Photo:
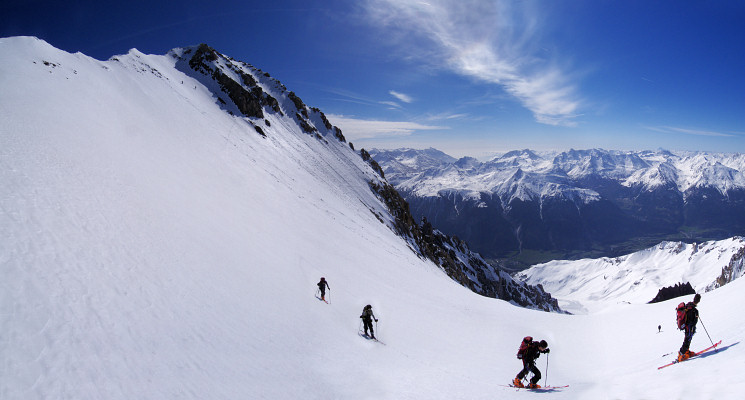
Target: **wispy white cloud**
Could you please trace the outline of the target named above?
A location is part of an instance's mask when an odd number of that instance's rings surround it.
[[[429,115],[426,119],[430,121],[446,120],[461,119],[468,118],[470,114],[462,113],[441,113],[439,114]]]
[[[436,67],[450,70],[459,74],[502,86],[507,92],[533,113],[537,121],[545,124],[574,126],[581,104],[576,87],[571,81],[570,76],[555,63],[542,57],[545,50],[540,42],[540,26],[538,14],[525,2],[470,0],[368,0],[366,10],[371,21],[400,38],[401,51],[408,56],[434,63]]]
[[[647,126],[646,129],[658,132],[665,133],[672,133],[676,134],[680,133],[690,135],[704,136],[719,137],[732,137],[736,136],[735,134],[720,132],[704,130],[684,128],[667,126]]]
[[[390,121],[368,120],[349,117],[342,115],[326,114],[331,123],[341,128],[346,138],[350,140],[365,139],[384,137],[405,136],[421,130],[433,130],[448,129],[447,127],[421,124],[415,122],[403,121]]]
[[[347,90],[332,88],[327,88],[326,91],[327,91],[341,97],[335,100],[372,106],[377,105],[384,105],[392,109],[401,109],[402,105],[394,101],[386,100],[377,100]],[[403,97],[393,96],[399,99],[403,98],[404,99],[412,100],[410,96],[391,91],[391,94],[395,93]]]
[[[413,98],[408,95],[398,92],[392,90],[388,93],[392,95],[392,96],[405,103],[411,103],[413,102]]]
[[[396,109],[400,109],[401,107],[401,105],[395,102],[391,101],[381,101],[380,104],[388,105],[389,106]]]

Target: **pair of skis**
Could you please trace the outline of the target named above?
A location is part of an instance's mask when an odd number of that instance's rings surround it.
[[[369,340],[374,341],[380,344],[385,345],[386,345],[385,343],[364,333],[360,332],[358,332],[358,335],[363,338]]]
[[[710,350],[714,349],[722,343],[721,339],[720,341],[710,346],[705,349],[695,353],[690,357],[682,361],[678,361],[677,359],[669,363],[662,366],[658,367],[658,371],[659,370],[672,365],[675,364],[689,360],[706,352]]]
[[[570,385],[552,386],[544,386],[539,388],[519,387],[518,387],[513,384],[508,384],[510,385],[499,385],[502,386],[513,388],[518,390],[523,389],[538,392],[550,392],[558,390],[565,388],[566,388]]]

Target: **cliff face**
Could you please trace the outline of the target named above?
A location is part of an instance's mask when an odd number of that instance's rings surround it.
[[[745,245],[738,252],[731,257],[729,264],[722,269],[721,275],[717,278],[716,282],[710,285],[706,289],[707,291],[712,290],[725,285],[742,276],[745,275]]]
[[[260,126],[267,110],[293,119],[303,132],[314,135],[320,139],[330,135],[342,142],[347,142],[341,130],[331,124],[323,113],[317,108],[308,107],[297,95],[268,74],[244,62],[237,61],[218,52],[205,43],[194,47],[174,50],[169,54],[178,59],[177,68],[188,75],[195,78],[211,90],[217,101],[227,112],[245,117],[252,121],[257,132],[263,135],[265,130]]]

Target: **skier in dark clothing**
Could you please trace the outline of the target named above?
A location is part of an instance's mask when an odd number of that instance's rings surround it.
[[[684,340],[679,352],[678,361],[683,361],[695,354],[689,350],[690,343],[696,331],[696,327],[699,317],[698,311],[696,307],[701,298],[700,294],[696,294],[692,302],[687,303],[685,307],[685,322],[683,327],[684,333]]]
[[[319,288],[321,295],[321,300],[326,301],[325,298],[325,292],[327,287],[330,290],[328,283],[325,279],[325,277],[321,277],[320,280],[317,285]]]
[[[366,305],[364,308],[362,313],[359,317],[363,320],[364,326],[364,330],[366,337],[368,334],[368,328],[372,339],[376,339],[373,328],[372,320],[378,321],[373,313],[371,305]]]
[[[526,344],[525,348],[522,347],[517,357],[522,359],[523,364],[523,368],[517,375],[513,382],[514,386],[522,388],[525,387],[521,382],[530,371],[534,374],[527,387],[530,388],[539,388],[541,387],[537,384],[541,377],[541,373],[538,369],[535,364],[536,359],[540,356],[540,353],[550,353],[546,340],[536,341],[532,341],[532,337],[530,342]]]

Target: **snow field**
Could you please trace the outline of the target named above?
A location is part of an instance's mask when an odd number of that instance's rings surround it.
[[[682,334],[674,329],[673,309],[678,300],[651,305],[623,304],[585,315],[561,315],[528,310],[476,295],[453,282],[433,265],[420,259],[370,211],[385,212],[366,185],[376,175],[341,142],[317,140],[278,115],[268,115],[267,139],[260,136],[244,121],[222,112],[208,92],[175,69],[170,58],[131,53],[108,63],[68,54],[31,38],[0,39],[0,110],[0,308],[0,399],[485,399],[504,398],[605,399],[738,398],[745,388],[740,371],[745,355],[738,341],[745,334],[742,313],[736,311],[744,293],[741,279],[705,295],[700,305],[701,317],[713,339],[724,339],[721,352],[658,371],[682,343]],[[522,367],[514,353],[525,334],[550,343],[548,384],[570,384],[561,392],[542,394],[503,388]],[[379,319],[377,334],[385,345],[358,337],[360,311],[369,303]],[[328,305],[313,297],[319,277],[325,276],[331,287]],[[700,326],[691,348],[705,348],[709,340]],[[546,355],[536,363],[546,376]]]

